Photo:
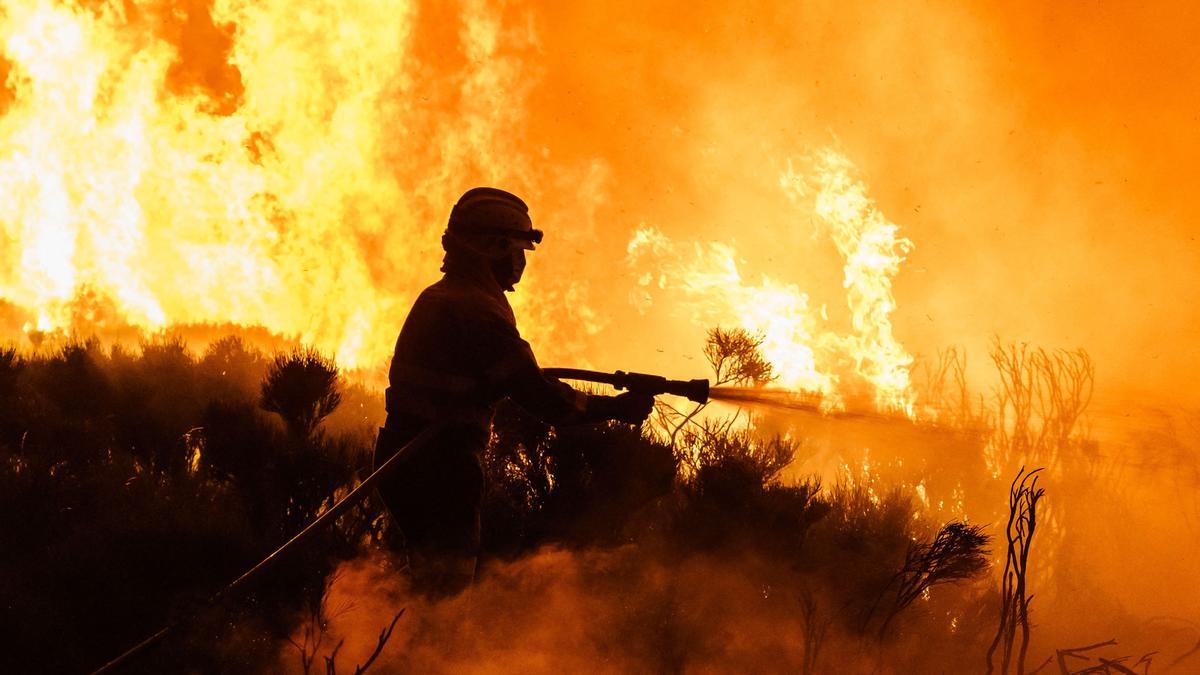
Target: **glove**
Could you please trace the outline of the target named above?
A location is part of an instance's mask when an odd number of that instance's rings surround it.
[[[588,417],[597,420],[609,419],[639,426],[649,415],[654,403],[654,396],[638,392],[627,392],[616,396],[591,396],[588,402]]]

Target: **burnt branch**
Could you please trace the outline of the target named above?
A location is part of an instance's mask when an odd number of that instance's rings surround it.
[[[405,612],[403,608],[393,617],[391,622],[387,628],[382,629],[375,649],[364,663],[356,667],[355,671],[355,675],[362,675],[372,665],[382,652],[385,646],[390,639],[394,631],[396,625]]]
[[[1038,487],[1040,468],[1027,473],[1023,466],[1010,486],[1008,523],[1006,527],[1007,549],[1001,587],[1001,612],[996,634],[986,654],[987,674],[995,672],[994,656],[999,648],[1001,655],[1000,672],[1007,675],[1014,661],[1014,648],[1016,652],[1015,666],[1017,675],[1025,675],[1025,663],[1030,635],[1029,610],[1033,596],[1028,593],[1027,576],[1030,551],[1037,524],[1038,505],[1045,491]]]
[[[1176,666],[1200,652],[1200,640],[1198,640],[1196,644],[1188,651],[1176,658],[1170,665],[1172,667]]]
[[[804,653],[801,673],[805,675],[811,675],[817,672],[817,666],[820,652],[825,640],[828,629],[832,622],[832,618],[821,618],[817,601],[814,595],[807,589],[802,592],[800,601],[803,624],[803,633]]]
[[[388,626],[381,630],[375,649],[362,664],[355,666],[354,675],[363,675],[379,657],[390,639],[399,620],[404,614],[407,609],[403,608],[396,613]],[[326,675],[337,675],[337,668],[336,661],[337,655],[344,643],[344,638],[335,647],[328,656],[324,657],[326,668]]]

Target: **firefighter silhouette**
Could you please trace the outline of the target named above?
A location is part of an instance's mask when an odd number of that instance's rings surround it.
[[[587,395],[543,374],[529,345],[519,334],[513,312],[504,294],[520,282],[529,252],[542,240],[542,231],[533,228],[526,204],[511,192],[481,186],[465,192],[452,209],[442,243],[445,253],[441,280],[424,290],[413,305],[397,340],[386,393],[387,420],[375,447],[376,467],[433,421],[445,422],[446,428],[408,458],[380,485],[379,494],[403,536],[414,590],[433,596],[449,595],[465,589],[474,578],[480,535],[480,505],[485,483],[479,458],[488,442],[494,405],[506,397],[548,424],[562,425],[615,420],[639,425],[650,414],[653,397],[632,392],[614,396]]]

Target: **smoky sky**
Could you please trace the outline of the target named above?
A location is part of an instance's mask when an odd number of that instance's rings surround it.
[[[1093,352],[1103,395],[1193,402],[1200,320],[1194,301],[1199,292],[1195,155],[1200,148],[1200,54],[1190,33],[1197,10],[1185,2],[1144,7],[1105,4],[975,3],[741,3],[737,6],[589,1],[551,4],[421,3],[394,7],[405,18],[393,39],[404,44],[372,135],[379,184],[395,190],[395,207],[372,202],[370,227],[347,224],[364,266],[389,306],[370,330],[394,335],[407,302],[439,266],[436,234],[455,194],[475,184],[496,184],[523,193],[547,236],[515,301],[525,330],[548,366],[576,363],[700,376],[703,332],[668,293],[643,314],[629,300],[640,272],[622,266],[626,245],[637,227],[654,226],[679,243],[732,245],[747,283],[765,275],[811,294],[810,306],[827,308],[830,331],[844,327],[846,307],[838,252],[809,214],[789,203],[778,185],[780,172],[815,149],[831,146],[855,163],[879,210],[916,244],[895,280],[895,334],[911,353],[928,356],[951,344],[967,348],[975,376],[985,377],[986,347],[992,336],[1055,348],[1083,347]],[[241,29],[205,1],[123,4],[130,36],[156,36],[177,50],[160,96],[207,95],[213,115],[235,114],[247,94],[234,47]],[[1,59],[0,112],[14,104],[11,64]],[[336,114],[339,102],[331,100],[321,114]]]

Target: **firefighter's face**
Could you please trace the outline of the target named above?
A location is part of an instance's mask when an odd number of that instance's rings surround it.
[[[526,264],[525,248],[518,243],[507,242],[505,247],[489,256],[492,273],[502,289],[509,291],[514,290],[514,286],[521,280]]]
[[[465,240],[466,246],[488,261],[497,282],[506,290],[512,290],[514,285],[520,281],[527,264],[526,253],[528,246],[526,242],[505,237],[489,237],[485,238]]]
[[[514,247],[510,254],[510,269],[509,286],[515,286],[521,279],[527,263],[526,254],[526,250],[521,247]]]

